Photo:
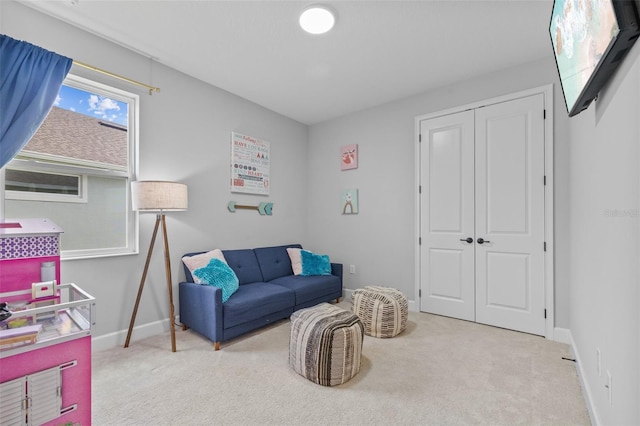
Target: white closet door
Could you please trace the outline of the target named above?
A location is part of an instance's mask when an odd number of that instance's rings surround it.
[[[420,311],[428,312],[545,336],[544,227],[544,115],[543,95],[539,94],[463,112],[420,121],[420,176],[422,191],[420,199],[420,233],[422,240],[420,251]]]
[[[476,198],[476,321],[483,323],[540,335],[545,335],[544,299],[544,134],[543,97],[541,94],[485,107],[476,110]]]
[[[421,184],[422,188],[421,205],[422,216],[421,221],[422,246],[421,251],[421,310],[473,321],[475,317],[474,260],[474,243],[466,241],[467,237],[473,241],[474,231],[474,116],[473,110],[421,121]]]

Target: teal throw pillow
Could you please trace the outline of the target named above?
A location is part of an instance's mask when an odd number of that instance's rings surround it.
[[[318,255],[304,249],[300,251],[302,267],[302,271],[301,275],[305,276],[320,275],[331,275],[331,267],[329,257],[328,255]]]
[[[235,293],[239,286],[239,281],[233,270],[224,262],[216,258],[212,258],[207,265],[207,266],[194,270],[193,274],[198,277],[203,285],[212,285],[221,288],[222,292],[222,303],[226,302],[230,297],[231,295]]]

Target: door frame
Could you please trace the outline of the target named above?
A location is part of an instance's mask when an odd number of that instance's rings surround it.
[[[414,247],[415,269],[415,293],[419,312],[421,307],[420,286],[422,276],[420,255],[421,247],[420,241],[421,231],[421,209],[420,194],[421,164],[420,121],[469,110],[539,94],[543,94],[543,99],[545,115],[544,126],[544,170],[546,181],[544,199],[544,237],[546,244],[546,250],[543,254],[544,258],[544,284],[546,317],[545,322],[545,339],[554,340],[555,310],[554,247],[554,215],[553,194],[554,185],[553,166],[554,162],[553,149],[554,145],[553,136],[553,84],[546,85],[459,106],[415,117],[414,123],[415,149],[415,174],[414,178],[416,199],[415,206],[415,224],[416,238]]]

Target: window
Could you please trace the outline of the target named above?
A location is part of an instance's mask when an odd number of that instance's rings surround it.
[[[49,218],[64,230],[61,239],[61,255],[63,259],[92,257],[125,254],[137,252],[137,223],[129,201],[130,182],[135,177],[139,96],[69,74],[60,90],[56,103],[40,128],[19,154],[5,168],[5,216],[9,218]]]
[[[44,201],[77,202],[87,202],[86,191],[87,187],[86,183],[87,179],[87,175],[76,175],[57,173],[50,173],[10,168],[6,170],[6,198],[14,199],[31,200],[36,199]]]

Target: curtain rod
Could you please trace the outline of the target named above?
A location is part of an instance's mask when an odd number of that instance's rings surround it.
[[[73,59],[73,65],[77,65],[106,75],[111,77],[125,81],[136,85],[141,86],[149,90],[149,95],[152,95],[154,91],[156,92],[160,92],[160,88],[145,84],[135,80],[113,73],[96,67]]]

